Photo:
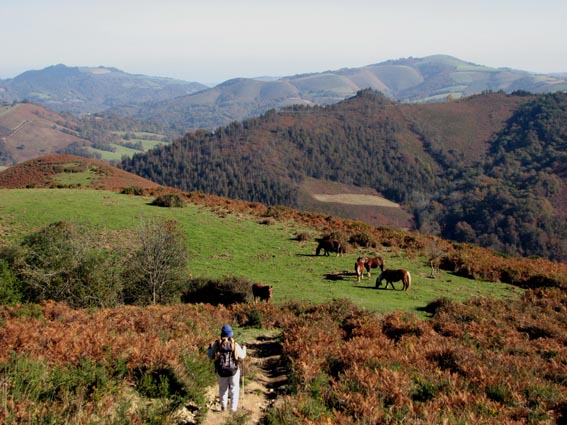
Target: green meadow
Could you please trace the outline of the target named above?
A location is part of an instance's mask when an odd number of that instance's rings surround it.
[[[439,297],[461,300],[479,296],[518,298],[523,290],[507,284],[466,279],[441,270],[434,278],[425,258],[408,258],[404,253],[379,248],[376,253],[385,258],[388,268],[406,268],[412,273],[412,286],[410,291],[374,289],[377,272],[357,283],[354,271],[354,261],[360,254],[372,254],[366,250],[352,250],[343,256],[315,256],[316,243],[314,238],[322,235],[318,231],[300,226],[296,223],[264,220],[237,213],[218,207],[214,209],[191,204],[183,208],[162,208],[150,205],[153,198],[125,195],[107,191],[63,189],[23,189],[19,190],[0,190],[0,244],[7,245],[16,243],[25,235],[57,221],[68,221],[87,225],[97,234],[104,235],[113,240],[120,240],[120,235],[152,218],[176,220],[187,237],[189,254],[188,273],[193,277],[221,278],[227,276],[235,276],[261,282],[274,288],[273,302],[304,301],[319,303],[340,299],[347,299],[370,310],[384,313],[397,310],[410,311],[425,317],[420,309]],[[302,231],[312,235],[311,241],[299,242],[295,236]],[[396,288],[402,287],[398,281]]]

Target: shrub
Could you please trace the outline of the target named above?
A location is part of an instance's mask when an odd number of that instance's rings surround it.
[[[231,277],[227,277],[221,280],[210,279],[202,278],[192,279],[187,283],[188,288],[181,294],[181,301],[185,303],[206,303],[214,305],[229,305],[239,303],[250,302],[252,281],[243,278]]]
[[[9,265],[6,261],[0,258],[0,304],[14,304],[19,303],[22,299],[22,294],[19,282]]]
[[[371,247],[373,248],[376,247],[376,243],[373,239],[371,235],[367,233],[358,233],[350,236],[349,241],[349,243],[355,246],[364,247],[366,248]]]
[[[311,240],[311,236],[309,233],[305,232],[301,232],[296,235],[295,239],[300,242],[303,242]]]
[[[126,187],[122,189],[121,193],[124,194],[139,196],[142,196],[144,193],[144,189],[138,186],[129,186],[131,187]]]
[[[17,262],[18,266],[13,269],[19,280],[26,283],[24,302],[38,302],[49,299],[65,302],[74,307],[105,306],[116,305],[121,295],[122,283],[116,272],[119,260],[118,256],[107,253],[91,248],[92,241],[88,238],[90,233],[88,228],[67,222],[56,222],[24,238]]]
[[[185,207],[185,202],[181,194],[168,193],[170,194],[164,194],[159,196],[152,201],[151,205],[163,207]]]

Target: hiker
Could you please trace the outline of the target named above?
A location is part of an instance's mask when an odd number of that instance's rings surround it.
[[[232,412],[236,412],[238,407],[240,387],[240,377],[239,360],[246,358],[246,346],[241,347],[233,338],[233,331],[230,325],[224,325],[221,329],[221,337],[209,346],[207,354],[210,359],[214,360],[216,370],[219,384],[219,395],[222,411],[226,410],[228,405],[228,398],[230,394]]]

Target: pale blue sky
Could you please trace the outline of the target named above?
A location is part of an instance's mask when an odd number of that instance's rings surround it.
[[[446,54],[482,65],[520,69],[536,72],[567,72],[567,1],[551,0],[432,0],[284,0],[0,0],[0,78],[12,78],[24,71],[61,63],[71,66],[112,66],[131,73],[170,77],[210,84],[237,77],[280,76],[360,66],[409,56],[421,57],[433,54]]]

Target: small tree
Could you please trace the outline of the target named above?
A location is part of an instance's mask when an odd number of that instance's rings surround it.
[[[165,302],[174,298],[179,290],[185,277],[187,262],[187,247],[185,235],[178,229],[176,221],[152,221],[142,224],[136,233],[137,248],[131,256],[125,270],[125,301],[129,303],[142,304]]]

